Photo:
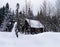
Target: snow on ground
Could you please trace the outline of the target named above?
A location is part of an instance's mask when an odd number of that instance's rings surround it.
[[[17,38],[15,34],[14,28],[15,28],[15,24],[13,29],[12,32],[0,32],[0,47],[60,47],[60,33],[50,32],[46,32],[38,34],[32,35],[28,35],[20,34],[19,32],[19,37]]]
[[[0,47],[60,47],[60,33],[47,32],[45,33],[34,35],[24,35],[19,33],[19,38],[18,38],[14,35],[12,34],[14,33],[10,33],[6,32],[8,33],[4,32],[5,33],[1,32],[0,33]]]

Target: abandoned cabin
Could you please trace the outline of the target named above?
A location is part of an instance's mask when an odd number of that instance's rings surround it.
[[[37,20],[27,19],[27,18],[25,19],[25,23],[22,29],[24,31],[25,30],[25,33],[27,31],[27,32],[30,32],[31,34],[40,33],[44,32],[44,27],[43,24],[42,25],[40,21]],[[26,30],[25,29],[26,29]]]

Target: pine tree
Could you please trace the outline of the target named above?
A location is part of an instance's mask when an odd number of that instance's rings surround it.
[[[0,27],[3,22],[5,13],[5,7],[3,5],[3,8],[0,8]]]
[[[6,9],[9,10],[9,5],[10,4],[6,3]]]
[[[16,17],[15,18],[17,19],[15,19],[17,23],[16,30],[15,29],[16,35],[17,37],[18,35],[19,30],[20,32],[20,28],[19,24],[20,26],[19,19],[19,3],[17,3],[16,8]]]
[[[33,19],[33,13],[30,7],[29,6],[28,13],[28,18]]]
[[[7,26],[9,22],[9,18],[10,20],[9,15],[10,17],[9,8],[9,4],[7,2],[5,9],[5,13],[4,17],[3,26],[2,30],[7,31]]]

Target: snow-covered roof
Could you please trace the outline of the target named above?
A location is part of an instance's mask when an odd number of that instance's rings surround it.
[[[36,20],[26,19],[29,25],[34,28],[44,28],[44,27],[41,23],[40,21]]]

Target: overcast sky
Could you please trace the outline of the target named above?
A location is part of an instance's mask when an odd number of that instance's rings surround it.
[[[20,10],[22,10],[22,8],[23,8],[25,4],[25,0],[0,0],[0,6],[1,8],[4,4],[4,7],[7,2],[8,2],[10,6],[11,9],[12,7],[12,11],[14,9],[15,11],[16,7],[16,4],[19,3],[20,5]],[[40,8],[40,7],[43,2],[43,0],[27,0],[27,2],[30,2],[32,8],[34,13],[36,14],[36,13]],[[47,4],[48,3],[50,2],[52,6],[53,5],[55,4],[55,0],[46,0]]]

